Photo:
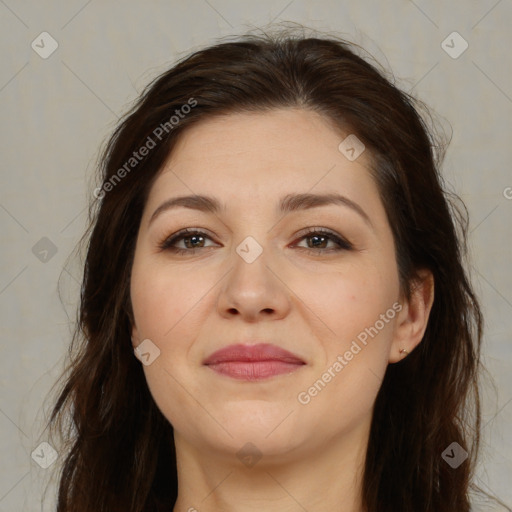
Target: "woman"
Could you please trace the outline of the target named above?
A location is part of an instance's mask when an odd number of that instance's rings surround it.
[[[79,327],[73,342],[81,340],[49,422],[62,433],[64,413],[71,412],[72,422],[66,438],[70,447],[60,479],[57,511],[266,511],[469,512],[471,481],[479,447],[480,414],[477,379],[480,367],[481,311],[463,265],[467,219],[449,199],[438,171],[444,152],[416,108],[423,105],[395,87],[383,74],[357,54],[356,46],[332,37],[308,37],[281,32],[275,35],[247,36],[197,51],[154,80],[113,134],[104,152],[101,186],[96,189],[82,291]]]

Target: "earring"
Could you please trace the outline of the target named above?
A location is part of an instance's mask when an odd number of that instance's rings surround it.
[[[400,354],[405,353],[405,355],[408,355],[409,353],[407,350],[402,348],[400,351]]]

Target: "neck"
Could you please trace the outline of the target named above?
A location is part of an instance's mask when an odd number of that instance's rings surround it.
[[[175,431],[178,477],[178,499],[172,512],[252,512],[264,510],[268,512],[302,512],[307,511],[324,512],[362,512],[361,499],[361,487],[369,430],[369,424],[362,429],[349,433],[338,439],[321,440],[309,451],[302,449],[285,456],[273,457],[263,456],[250,468],[232,455],[193,446]],[[246,463],[251,464],[247,458]]]

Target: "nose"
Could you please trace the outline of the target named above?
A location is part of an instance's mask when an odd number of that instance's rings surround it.
[[[238,314],[246,322],[255,322],[265,319],[277,320],[286,316],[291,308],[290,291],[286,284],[286,280],[275,268],[271,268],[267,254],[265,249],[253,262],[246,261],[235,252],[233,259],[233,266],[220,289],[217,304],[219,314],[226,318],[232,318]]]

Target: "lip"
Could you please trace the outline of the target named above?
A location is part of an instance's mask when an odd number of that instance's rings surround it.
[[[239,380],[256,381],[265,379],[279,375],[292,373],[301,367],[306,364],[300,357],[286,350],[271,344],[262,343],[253,345],[237,344],[228,346],[217,351],[212,354],[202,363],[217,373]]]

